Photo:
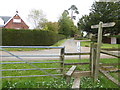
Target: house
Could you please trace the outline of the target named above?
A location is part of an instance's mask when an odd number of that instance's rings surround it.
[[[116,44],[120,44],[120,35],[115,35],[111,36],[104,36],[102,42],[103,40],[103,43]]]
[[[18,14],[18,12],[17,10],[15,16],[11,17],[7,16],[0,16],[0,28],[14,29],[29,29],[28,25],[24,22]]]

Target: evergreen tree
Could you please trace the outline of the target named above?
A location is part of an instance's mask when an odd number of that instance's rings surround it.
[[[120,33],[120,30],[118,30],[118,27],[120,27],[120,2],[97,2],[93,3],[93,4],[91,8],[91,11],[88,16],[86,15],[81,18],[78,23],[79,28],[89,33],[97,34],[98,29],[97,31],[97,29],[92,29],[91,31],[91,25],[93,25],[97,24],[101,21],[104,23],[115,22],[116,24],[115,26],[111,28],[112,27],[108,28],[104,28],[103,33],[104,34],[108,33],[112,34],[116,34]]]
[[[74,19],[75,21],[76,17],[75,15],[74,17],[74,12],[75,14],[79,14],[78,8],[74,5],[71,5],[71,6],[68,10],[72,11],[71,12],[71,19]]]

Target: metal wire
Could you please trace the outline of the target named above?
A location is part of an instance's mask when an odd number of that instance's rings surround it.
[[[26,60],[23,59],[18,56],[13,54],[8,51],[7,51],[4,49],[0,48],[1,50],[11,55],[24,62],[37,69],[45,73],[54,78],[58,78],[53,75],[47,72],[40,68],[39,68],[31,63],[26,61]]]
[[[29,75],[25,76],[8,76],[0,77],[1,78],[14,78],[27,77],[35,77],[46,76],[50,76],[48,75]],[[52,74],[55,76],[62,76],[64,74]]]

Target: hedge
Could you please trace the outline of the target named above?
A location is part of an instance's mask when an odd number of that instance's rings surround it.
[[[58,41],[65,38],[65,36],[60,34],[57,34],[53,32],[48,31],[36,30],[23,30],[7,29],[2,29],[2,45],[5,46],[47,46],[52,45]]]

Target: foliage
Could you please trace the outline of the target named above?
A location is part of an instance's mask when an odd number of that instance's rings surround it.
[[[44,11],[40,10],[33,9],[29,12],[31,13],[28,15],[29,20],[33,23],[34,29],[42,29],[44,25],[43,24],[43,23],[47,22],[46,15],[42,12]]]
[[[119,47],[120,49],[119,44],[109,44],[103,43],[101,47],[103,49],[108,49],[106,48],[110,49],[108,48],[113,49],[119,49]],[[81,46],[86,47],[90,47],[90,45],[91,41],[81,41]]]
[[[46,30],[56,32],[54,33],[58,33],[59,25],[58,27],[58,22],[45,22],[44,24],[45,28],[44,26],[43,31],[46,27]]]
[[[36,30],[23,30],[7,29],[3,29],[2,34],[3,35],[2,40],[2,45],[7,46],[25,46],[23,45],[28,46],[26,45],[31,46],[35,46],[33,45],[38,46],[45,46],[52,45],[57,42],[57,41],[62,39],[66,37],[63,35],[57,34],[53,32],[46,31]]]
[[[104,28],[103,33],[103,35],[109,33],[113,35],[116,34],[120,33],[120,30],[118,29],[120,26],[120,15],[119,17],[120,13],[120,2],[97,2],[93,3],[93,4],[91,8],[91,13],[90,11],[89,15],[86,15],[82,16],[82,17],[79,21],[78,23],[79,29],[83,30],[89,33],[97,34],[98,29],[97,31],[97,29],[92,29],[91,31],[91,25],[95,25],[99,23],[101,21],[104,23],[114,22],[117,24],[113,27],[108,28]]]
[[[47,76],[49,77],[34,77],[18,78],[3,78],[2,80],[2,84],[3,88],[7,88],[11,89],[16,88],[37,88],[35,89],[40,88],[53,88],[51,89],[58,88],[71,88],[73,80],[70,81],[70,84],[66,84],[65,80],[66,79],[58,76],[57,79],[55,79],[51,77]],[[99,74],[99,78],[97,83],[95,84],[91,83],[93,82],[93,79],[90,77],[81,77],[80,87],[83,88],[117,88],[115,89],[119,88],[113,83],[107,79],[101,74]],[[45,73],[38,71],[40,70],[36,70],[32,71],[28,70],[29,71],[3,71],[2,75],[5,76],[13,76],[17,75],[21,76],[28,75],[42,75]],[[27,64],[13,64],[9,65],[7,64],[5,65],[6,64],[2,65],[3,69],[24,69],[22,68],[26,69],[33,68]],[[41,64],[43,63],[39,64],[36,64],[36,63],[34,65],[40,68],[55,68],[61,65],[58,63],[54,64],[56,63]],[[103,63],[117,63],[118,61],[118,59],[116,58],[105,59],[107,58],[103,59],[100,59],[100,62]],[[81,62],[89,62],[89,60],[87,59],[82,59],[80,60],[65,60],[66,63]],[[89,67],[89,65],[85,66],[87,65],[77,65],[77,70],[81,71],[85,70],[87,71]],[[59,71],[57,70],[48,70],[48,72],[52,73],[56,73]],[[65,64],[65,69],[67,70],[73,65],[71,65],[66,66]],[[50,62],[51,60],[44,60],[44,61],[40,61],[42,62]],[[8,61],[1,61],[4,62],[8,62]],[[41,62],[39,61],[34,61],[35,62]],[[56,61],[58,60],[53,60],[51,61]],[[10,61],[9,62],[13,62],[14,61]],[[34,62],[32,61],[30,61],[30,62]]]
[[[71,19],[74,19],[75,21],[76,18],[77,17],[72,14],[79,14],[78,8],[74,5],[71,5],[71,6],[68,10],[72,11],[71,12]]]
[[[70,36],[74,36],[74,35],[77,31],[77,27],[75,26],[73,22],[70,18],[69,16],[68,18],[68,14],[65,10],[62,14],[62,15],[59,20],[58,23],[59,21],[59,32],[58,30],[59,33],[67,36],[67,37]]]

